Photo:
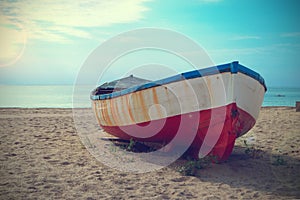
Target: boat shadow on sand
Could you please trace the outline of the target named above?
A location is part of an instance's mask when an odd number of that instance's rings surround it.
[[[255,149],[249,149],[248,147],[236,146],[235,147],[231,155],[227,161],[219,164],[212,164],[203,170],[198,171],[196,175],[201,181],[205,181],[228,184],[231,187],[238,188],[245,187],[253,190],[262,191],[268,193],[277,194],[281,196],[288,196],[300,198],[300,160],[296,158],[286,155],[273,154],[273,153],[267,151]]]
[[[217,183],[229,185],[232,188],[247,188],[251,190],[261,191],[267,194],[277,194],[281,196],[288,196],[294,198],[300,198],[300,160],[289,155],[283,155],[275,154],[271,152],[259,149],[240,146],[236,145],[231,155],[227,161],[220,163],[215,163],[215,160],[209,157],[203,160],[197,161],[189,159],[186,155],[184,155],[174,163],[169,166],[170,169],[179,172],[184,176],[190,176],[198,178],[200,181]],[[114,144],[122,148],[139,153],[148,152],[156,149],[146,145],[143,143],[135,142],[135,143],[115,141]]]

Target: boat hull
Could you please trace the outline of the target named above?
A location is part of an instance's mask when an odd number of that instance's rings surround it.
[[[216,73],[212,73],[204,74],[203,72],[198,75],[194,73],[185,74],[183,79],[177,79],[172,77],[171,81],[167,80],[154,85],[146,85],[118,95],[106,96],[102,96],[102,99],[93,99],[93,105],[96,117],[101,127],[110,134],[123,139],[133,139],[138,141],[167,143],[172,143],[172,146],[187,146],[187,152],[192,156],[196,158],[200,158],[209,154],[215,156],[220,160],[226,160],[232,151],[234,145],[235,139],[249,131],[254,125],[258,117],[259,112],[263,99],[265,91],[265,85],[260,81],[259,76],[255,78],[248,71],[244,72],[239,72],[237,68],[240,64],[232,63],[229,67],[229,71],[224,67]]]
[[[199,155],[201,146],[206,145],[209,150],[210,148],[209,154],[215,156],[220,160],[226,160],[231,153],[234,146],[235,140],[239,135],[251,129],[255,123],[255,119],[245,111],[237,107],[235,103],[233,103],[222,107],[205,110],[166,118],[152,121],[149,127],[149,122],[145,122],[134,125],[122,126],[102,126],[103,129],[114,136],[120,138],[127,140],[133,139],[137,141],[150,142],[159,142],[167,144],[173,140],[178,132],[181,121],[185,121],[185,125],[180,130],[185,133],[190,133],[197,129],[196,134],[192,142],[189,139],[186,135],[182,134],[176,139],[177,143],[173,143],[174,146],[190,145],[187,151],[190,156],[194,158],[198,158],[202,155]],[[211,121],[211,117],[212,113],[223,115],[224,111],[226,112],[226,118],[218,121]],[[142,138],[133,136],[135,132],[140,132],[143,127],[143,134],[148,135],[155,132],[156,134],[151,137]],[[208,132],[212,133],[221,132],[218,134],[213,134],[209,141],[204,142]],[[199,115],[200,117],[198,121],[193,119],[192,115]],[[160,127],[163,122],[164,126],[157,132],[157,127]]]

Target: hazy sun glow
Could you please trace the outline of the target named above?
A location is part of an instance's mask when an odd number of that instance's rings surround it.
[[[1,24],[0,29],[0,67],[8,66],[13,64],[19,60],[21,58],[25,48],[26,42],[26,31],[20,26],[22,25],[10,24]]]

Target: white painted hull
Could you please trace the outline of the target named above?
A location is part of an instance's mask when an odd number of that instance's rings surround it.
[[[260,107],[261,107],[265,91],[264,87],[256,80],[241,73],[233,74],[229,72],[220,74],[175,82],[169,84],[143,90],[128,94],[117,98],[102,100],[98,100],[93,102],[95,112],[100,124],[104,126],[123,126],[141,123],[187,113],[215,108],[228,105],[232,103],[236,103],[238,107],[251,115],[255,120],[258,118]],[[180,104],[174,104],[172,97],[180,100]]]

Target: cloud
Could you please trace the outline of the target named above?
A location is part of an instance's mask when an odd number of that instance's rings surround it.
[[[292,32],[288,33],[285,33],[281,34],[281,37],[300,37],[300,32]]]
[[[122,0],[100,1],[95,0],[77,1],[62,0],[58,1],[46,0],[41,1],[23,0],[18,1],[5,1],[1,3],[0,10],[0,18],[7,18],[6,25],[18,23],[22,24],[26,30],[30,39],[37,39],[49,41],[64,42],[69,42],[74,37],[85,38],[90,39],[96,37],[87,30],[91,28],[106,27],[115,24],[136,22],[143,18],[143,13],[149,9],[144,4],[142,4],[148,0]]]
[[[208,50],[209,53],[213,55],[243,55],[260,54],[265,54],[266,52],[266,48],[262,47],[257,47],[255,48],[240,48],[230,49],[228,48],[224,49],[220,49]]]
[[[276,44],[275,44],[264,46],[248,48],[234,48],[214,49],[208,50],[209,55],[213,57],[220,57],[224,59],[232,57],[236,58],[238,56],[260,55],[266,56],[267,55],[274,55],[287,53],[289,55],[298,55],[299,49],[300,49],[300,45],[295,43],[278,43]]]
[[[252,39],[257,40],[261,39],[261,37],[257,36],[243,35],[239,35],[241,36],[235,36],[229,40],[254,40]]]

